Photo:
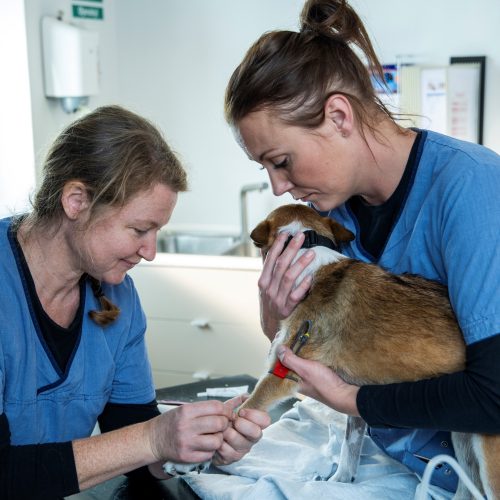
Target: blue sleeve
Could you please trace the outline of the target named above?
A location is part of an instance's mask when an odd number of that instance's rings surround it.
[[[121,311],[119,320],[120,328],[125,331],[124,335],[125,339],[115,359],[116,366],[111,395],[108,402],[115,403],[129,403],[133,404],[148,403],[155,398],[155,392],[145,339],[146,325],[146,319],[136,290],[131,278],[127,276],[123,284],[128,290],[127,299],[121,298],[119,304]]]
[[[450,300],[467,344],[483,339],[500,332],[500,296],[499,292],[500,268],[500,165],[479,165],[455,176],[449,175],[443,195],[445,203],[442,203],[439,218],[440,247],[447,277]]]

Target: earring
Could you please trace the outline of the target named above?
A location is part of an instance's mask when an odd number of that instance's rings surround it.
[[[341,134],[343,138],[346,138],[347,136],[346,132],[342,132],[342,134]]]

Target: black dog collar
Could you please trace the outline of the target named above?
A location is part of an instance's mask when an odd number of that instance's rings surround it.
[[[304,230],[305,239],[301,247],[302,248],[312,248],[318,246],[323,246],[329,248],[333,250],[338,250],[338,247],[333,240],[317,233],[316,231],[312,230]],[[283,250],[287,247],[293,237],[294,236],[290,236],[285,243]]]

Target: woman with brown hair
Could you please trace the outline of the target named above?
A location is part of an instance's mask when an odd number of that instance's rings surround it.
[[[371,82],[372,73],[383,82],[383,70],[360,18],[345,0],[308,0],[303,7],[299,31],[271,31],[261,36],[251,47],[231,77],[226,92],[225,115],[246,155],[267,170],[276,197],[286,193],[344,224],[356,237],[342,249],[346,256],[378,264],[395,273],[414,273],[448,285],[451,304],[459,321],[467,347],[467,367],[463,372],[413,383],[358,387],[349,385],[324,366],[297,357],[287,349],[282,350],[281,361],[302,378],[302,392],[343,413],[361,416],[368,422],[372,439],[385,451],[420,475],[430,458],[440,453],[454,454],[448,431],[499,434],[500,392],[500,312],[498,293],[500,261],[500,157],[489,149],[429,131],[403,127],[380,100]],[[285,247],[286,233],[282,234],[268,253],[259,282],[263,331],[273,340],[280,320],[289,315],[311,287],[311,279],[306,277],[298,287],[292,285],[313,257],[307,253],[295,262],[294,258],[304,239],[300,233]],[[450,492],[457,488],[457,476],[446,466],[434,472],[433,481]]]
[[[225,403],[214,401],[188,404],[160,415],[156,405],[154,388],[144,338],[146,322],[135,288],[127,272],[143,259],[152,260],[155,256],[157,231],[169,221],[179,192],[187,190],[186,172],[157,129],[144,118],[115,105],[99,108],[68,126],[55,141],[44,164],[44,177],[29,214],[0,220],[0,274],[2,278],[0,317],[0,498],[53,498],[67,496],[129,471],[136,478],[169,478],[162,470],[163,462],[200,462],[213,458],[215,462],[226,463],[239,459],[258,438],[270,419],[262,412],[247,413],[245,418],[233,418],[233,409],[243,402],[241,397]],[[97,421],[103,434],[89,438]]]

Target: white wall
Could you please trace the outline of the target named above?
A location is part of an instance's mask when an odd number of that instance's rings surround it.
[[[120,95],[125,103],[145,112],[161,125],[169,141],[181,155],[189,169],[192,191],[182,197],[172,220],[173,225],[212,225],[236,229],[238,225],[238,190],[243,183],[266,179],[265,173],[258,170],[258,166],[247,159],[234,141],[222,115],[223,95],[228,78],[250,45],[265,31],[277,28],[296,29],[303,0],[142,0],[120,0],[117,17]],[[397,0],[353,0],[353,4],[365,21],[382,61],[386,63],[395,62],[396,56],[403,54],[416,54],[418,60],[431,64],[448,64],[450,56],[487,55],[486,110],[484,127],[484,143],[500,153],[500,2],[496,0],[477,0],[473,2],[447,0],[412,2]],[[262,194],[251,194],[250,226],[278,202],[269,191]],[[291,200],[286,194],[281,203]]]
[[[1,6],[0,29],[0,61],[2,61],[2,78],[0,78],[0,91],[2,106],[0,112],[0,218],[25,209],[28,205],[28,196],[35,184],[35,171],[33,155],[31,108],[28,62],[24,21],[24,6],[22,2],[11,2]]]
[[[120,0],[120,6],[117,10],[117,23],[120,93],[124,103],[153,117],[161,126],[169,143],[181,156],[189,172],[191,191],[181,196],[170,225],[180,226],[208,225],[232,232],[239,229],[239,189],[246,183],[266,180],[267,176],[256,163],[250,162],[237,145],[223,117],[223,100],[225,87],[230,76],[251,44],[265,31],[275,28],[296,29],[302,0],[142,0]],[[250,208],[249,221],[251,227],[278,203],[269,190],[263,193],[249,193],[248,198]]]
[[[191,192],[182,196],[172,220],[173,225],[184,226],[203,225],[237,231],[239,224],[238,196],[241,185],[266,179],[265,173],[248,160],[236,144],[222,116],[223,93],[229,76],[253,41],[264,31],[277,28],[296,29],[303,0],[107,0],[102,3],[105,13],[104,21],[71,19],[71,0],[25,0],[33,124],[33,140],[26,132],[29,95],[25,92],[26,78],[8,61],[11,88],[15,89],[19,105],[12,109],[10,118],[0,112],[3,144],[14,144],[14,139],[23,141],[23,147],[16,146],[20,155],[35,152],[38,166],[52,138],[75,116],[66,115],[56,103],[44,97],[40,45],[40,19],[42,15],[55,15],[62,9],[66,19],[98,31],[101,37],[101,93],[90,100],[89,107],[112,103],[123,104],[152,119],[163,129],[168,140],[187,165],[191,181]],[[474,2],[447,0],[412,2],[397,0],[351,0],[365,22],[383,62],[390,63],[400,54],[414,54],[429,63],[446,64],[450,56],[488,55],[484,140],[486,145],[500,153],[500,2],[496,0],[478,0]],[[251,226],[276,204],[291,199],[275,200],[269,192],[249,194]],[[2,54],[9,54],[8,44],[24,42],[6,34],[3,14],[0,23]],[[5,183],[15,182],[4,170],[13,166],[0,156],[0,182],[6,192]],[[11,104],[12,90],[2,92],[8,108]],[[20,0],[2,0],[9,5],[18,5]],[[22,8],[16,7],[16,16],[22,16]],[[23,127],[12,126],[14,117]]]
[[[25,0],[26,10],[26,29],[28,44],[29,63],[33,124],[33,134],[35,157],[38,174],[45,155],[50,144],[60,131],[81,113],[69,114],[64,112],[58,100],[46,98],[44,94],[41,36],[41,20],[43,16],[57,17],[60,12],[63,20],[99,33],[100,41],[100,95],[90,97],[89,108],[94,108],[102,104],[114,103],[117,97],[116,40],[116,36],[113,0],[104,2],[95,6],[104,6],[104,21],[72,18],[72,0]],[[6,0],[10,2],[19,2],[19,0]]]
[[[397,56],[411,54],[416,56],[416,61],[441,65],[448,65],[450,56],[487,56],[486,75],[484,130],[483,143],[500,154],[500,0],[494,0],[422,0],[418,2],[395,0],[351,0],[351,4],[355,7],[362,18],[378,53],[383,62],[395,62]]]

